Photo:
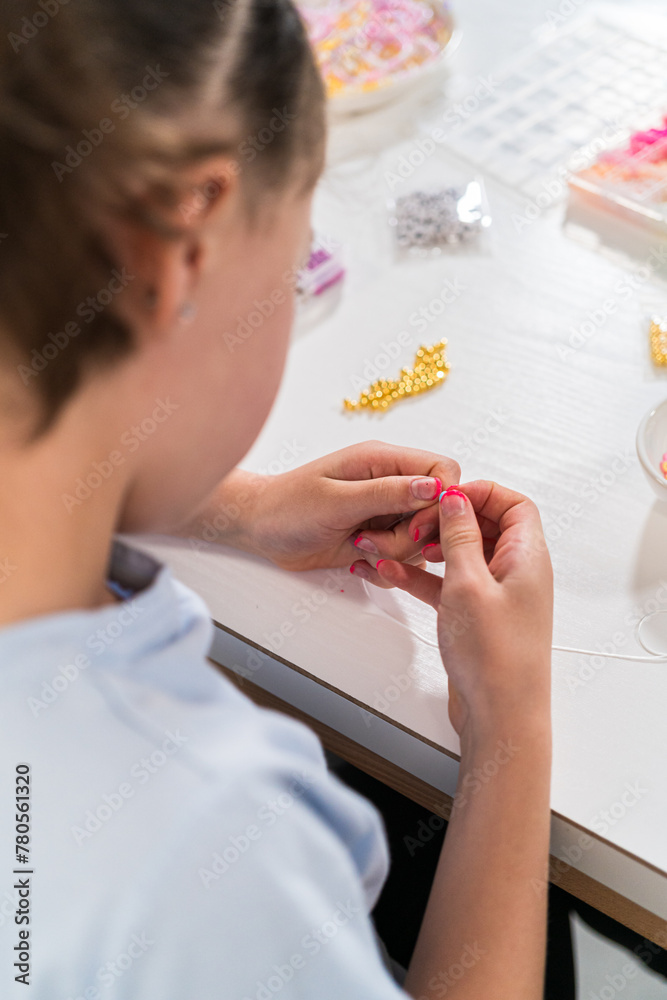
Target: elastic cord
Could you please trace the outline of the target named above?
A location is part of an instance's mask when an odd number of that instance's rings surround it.
[[[667,614],[666,610],[645,615],[635,627],[636,639],[649,655],[639,655],[619,653],[614,653],[569,647],[554,644],[551,648],[554,651],[564,652],[587,656],[597,656],[610,659],[622,660],[639,663],[667,663],[667,653],[651,653],[642,641],[640,631],[642,624],[657,614]],[[366,592],[370,597],[377,611],[382,615],[390,619],[405,629],[425,644],[435,649],[439,649],[439,644],[423,635],[415,628],[379,606],[374,598],[372,586],[364,581],[363,585]]]
[[[573,653],[590,656],[597,656],[606,658],[623,660],[646,663],[667,662],[667,654],[652,654],[647,656],[586,650],[556,645],[552,645],[552,650]]]

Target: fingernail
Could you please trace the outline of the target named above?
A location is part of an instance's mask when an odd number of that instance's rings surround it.
[[[421,551],[421,553],[425,558],[426,556],[426,550],[430,548],[434,548],[436,547],[438,543],[429,543],[423,547]]]
[[[453,514],[463,514],[465,510],[468,499],[466,495],[459,490],[445,490],[440,499],[440,506],[441,510],[445,510]]]
[[[373,554],[377,554],[378,550],[375,544],[370,539],[360,536],[354,542],[355,547],[363,551]]]
[[[441,504],[445,497],[453,496],[461,498],[465,501],[467,501],[466,495],[459,490],[453,487],[449,487],[449,488],[441,492],[438,499]]]
[[[366,567],[362,565],[355,565],[353,564],[350,568],[350,572],[356,576],[366,580],[370,579],[369,573]]]
[[[378,560],[376,564],[376,571],[380,569],[379,568],[380,564],[387,560],[384,559],[382,558]]]
[[[420,478],[412,481],[411,486],[411,492],[416,499],[423,500],[434,500],[438,495],[442,488],[442,484],[439,478]]]
[[[416,543],[419,539],[420,535],[420,529],[416,528],[413,535],[413,539]]]

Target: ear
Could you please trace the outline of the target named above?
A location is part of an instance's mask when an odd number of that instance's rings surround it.
[[[213,217],[230,208],[230,203],[238,199],[239,163],[227,157],[214,157],[180,170],[176,178],[177,186],[167,199],[151,198],[146,207],[155,223],[154,227],[136,221],[115,219],[111,221],[108,231],[116,259],[122,262],[131,278],[124,299],[119,306],[137,331],[149,334],[172,327],[182,314],[184,307],[193,303],[204,256],[206,230]]]

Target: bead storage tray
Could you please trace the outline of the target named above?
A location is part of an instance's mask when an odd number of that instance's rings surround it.
[[[651,231],[663,236],[667,235],[667,118],[664,114],[645,123],[631,135],[630,140],[603,152],[593,163],[573,174],[568,178],[573,197],[582,199],[589,204],[645,226]],[[663,103],[667,109],[667,92]]]
[[[497,86],[447,138],[447,145],[453,152],[511,188],[532,196],[545,189],[554,204],[567,195],[566,173],[582,167],[606,146],[616,144],[628,134],[633,120],[643,113],[662,109],[667,93],[667,51],[599,17],[590,17],[556,31],[550,39],[528,48],[496,78]]]

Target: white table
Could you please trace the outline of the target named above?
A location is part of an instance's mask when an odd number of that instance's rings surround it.
[[[588,248],[563,233],[563,205],[551,209],[519,233],[512,220],[524,199],[488,182],[494,223],[483,251],[408,263],[393,261],[385,226],[385,169],[412,143],[437,106],[430,102],[378,113],[371,119],[333,130],[330,168],[318,193],[314,223],[343,243],[349,272],[340,306],[322,323],[295,335],[281,392],[268,424],[244,465],[275,472],[368,437],[432,449],[459,459],[465,480],[489,477],[532,496],[542,513],[556,574],[555,643],[594,650],[611,643],[622,652],[639,652],[633,624],[642,609],[667,608],[667,506],[659,506],[644,480],[634,452],[634,433],[644,411],[667,395],[666,375],[651,368],[646,313],[656,294],[654,281],[624,293],[632,267]],[[251,687],[309,717],[332,747],[439,812],[455,789],[458,743],[447,719],[445,674],[436,650],[395,619],[406,613],[395,594],[382,593],[384,612],[347,571],[287,574],[262,561],[212,544],[196,551],[187,541],[150,537],[140,541],[207,600],[217,627],[212,659],[252,681]],[[667,663],[637,664],[556,652],[553,657],[554,756],[552,846],[555,880],[664,946],[667,942]],[[418,344],[448,337],[452,372],[445,386],[379,416],[342,413],[342,397],[356,394],[351,379],[404,329],[414,338],[392,367],[409,363]],[[465,37],[452,65],[457,93],[523,46],[550,6],[547,1],[514,3],[511,23],[499,3],[469,0],[460,12]],[[409,322],[411,313],[434,298],[447,279],[465,288],[421,338]],[[571,335],[603,301],[612,297],[618,308],[592,336],[577,339]],[[362,157],[352,162],[349,150],[362,148]]]

